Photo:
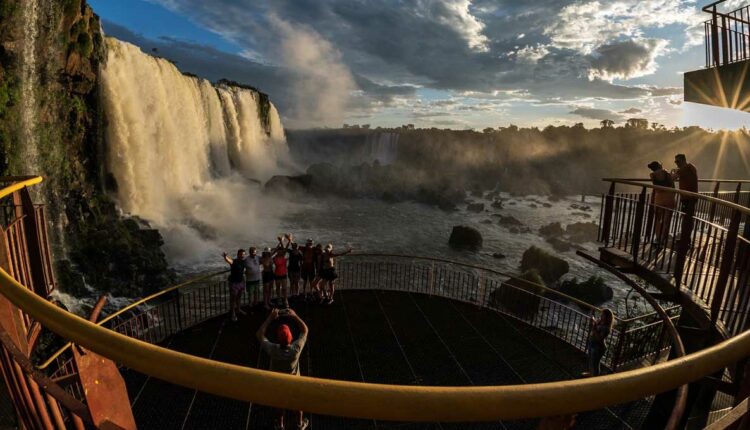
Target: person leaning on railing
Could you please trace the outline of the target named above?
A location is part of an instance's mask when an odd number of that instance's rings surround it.
[[[698,193],[698,176],[696,167],[692,164],[687,162],[685,154],[677,154],[675,157],[675,163],[678,168],[671,171],[673,180],[679,181],[679,189],[683,191],[688,191],[694,193]],[[697,199],[692,196],[681,195],[680,199],[681,203],[681,212],[683,212],[685,218],[683,222],[683,230],[680,237],[689,237],[693,227],[693,220]]]
[[[675,193],[667,191],[654,189],[652,196],[654,209],[654,235],[652,243],[655,247],[660,248],[665,245],[669,231],[673,211],[675,207]],[[650,177],[654,185],[671,188],[674,188],[674,181],[671,174],[664,169],[659,161],[653,161],[648,164],[648,168],[652,170]]]
[[[587,358],[589,370],[584,376],[599,376],[601,373],[600,363],[606,351],[606,339],[611,332],[614,321],[613,312],[609,309],[603,309],[600,317],[597,321],[592,315],[591,320],[591,328],[587,348]]]
[[[281,312],[277,309],[273,309],[267,318],[258,330],[256,336],[261,345],[261,349],[270,357],[269,370],[282,373],[286,373],[299,376],[299,358],[307,340],[308,328],[302,319],[291,309],[286,309]],[[297,324],[299,331],[299,336],[294,340],[289,325],[280,323],[276,330],[276,343],[270,341],[266,336],[266,332],[271,322],[282,316],[290,318]],[[307,428],[309,423],[303,415],[303,411],[298,411],[297,420],[297,428],[303,430]],[[280,410],[275,428],[284,430],[284,410]]]

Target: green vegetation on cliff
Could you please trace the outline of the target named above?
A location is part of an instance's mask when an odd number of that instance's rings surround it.
[[[47,205],[58,282],[63,289],[72,294],[89,294],[83,283],[102,292],[135,296],[166,286],[171,281],[165,257],[161,250],[162,240],[158,232],[129,219],[122,218],[103,186],[106,175],[102,127],[105,122],[99,102],[98,69],[107,57],[98,18],[83,0],[39,0],[39,10],[44,12],[45,24],[39,26],[37,39],[34,47],[38,66],[35,142],[23,142],[19,127],[21,116],[19,102],[23,41],[23,19],[17,16],[16,2],[0,0],[0,152],[0,174],[41,174],[46,179],[35,197]],[[32,165],[21,156],[21,146],[37,145],[38,160]]]

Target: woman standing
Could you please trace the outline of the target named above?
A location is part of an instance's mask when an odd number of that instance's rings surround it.
[[[666,244],[670,228],[673,211],[675,207],[675,193],[669,191],[653,189],[652,206],[654,209],[654,234],[652,242],[658,249],[662,247]],[[659,162],[654,161],[648,164],[648,168],[652,170],[650,175],[653,185],[671,188],[674,188],[674,181],[670,173],[665,170]]]
[[[283,237],[286,239],[286,245],[284,245],[283,240],[281,236],[278,237],[278,245],[273,257],[274,271],[274,276],[277,296],[282,298],[283,307],[288,308],[288,279],[287,252],[292,240],[291,234],[287,234]]]
[[[597,320],[592,315],[591,320],[591,329],[588,344],[588,349],[587,353],[589,372],[590,376],[598,376],[601,374],[600,365],[602,359],[606,351],[606,346],[605,341],[611,332],[614,321],[614,317],[611,310],[606,308],[602,310],[601,317]]]

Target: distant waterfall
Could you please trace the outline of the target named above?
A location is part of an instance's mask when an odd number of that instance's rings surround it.
[[[144,54],[137,46],[107,38],[109,58],[102,72],[102,87],[108,124],[106,132],[109,168],[117,181],[119,201],[123,210],[163,225],[177,217],[190,216],[189,195],[211,184],[214,180],[238,173],[246,178],[265,180],[279,171],[279,166],[285,163],[288,151],[282,125],[275,107],[270,104],[266,126],[259,113],[260,96],[256,91],[225,85],[213,85],[208,81],[184,75],[169,61]]]
[[[27,0],[23,8],[24,29],[23,33],[22,70],[22,82],[21,86],[22,96],[21,104],[22,116],[22,146],[24,150],[23,157],[25,161],[26,171],[22,174],[42,174],[38,169],[38,153],[36,131],[36,125],[38,120],[36,91],[37,87],[37,67],[36,48],[38,32],[38,0]]]
[[[369,135],[367,141],[367,149],[370,151],[365,156],[363,161],[373,162],[377,161],[382,165],[392,164],[396,159],[397,154],[399,134],[391,132],[380,132]]]
[[[136,46],[108,38],[108,60],[101,73],[101,90],[107,122],[106,131],[107,165],[117,184],[117,198],[123,211],[147,220],[165,236],[167,257],[177,266],[194,264],[214,260],[221,250],[246,244],[245,240],[276,237],[279,217],[288,209],[285,199],[262,195],[258,183],[283,172],[291,165],[284,130],[276,108],[255,91],[226,84],[212,84],[206,80],[184,75],[169,61],[145,54]]]

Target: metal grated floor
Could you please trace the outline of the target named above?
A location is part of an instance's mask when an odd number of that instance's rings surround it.
[[[384,383],[434,385],[496,385],[554,381],[575,377],[583,371],[585,362],[583,354],[553,337],[496,313],[451,300],[411,293],[380,291],[340,291],[333,306],[323,306],[303,303],[292,306],[310,327],[309,339],[301,360],[303,374],[327,378]],[[138,426],[143,429],[273,429],[273,410],[262,405],[250,404],[194,391],[123,369]],[[214,319],[174,336],[167,344],[173,349],[221,361],[267,369],[267,357],[260,353],[254,334],[265,316],[257,312],[232,323],[225,317]],[[429,424],[378,422],[308,414],[312,429],[536,429],[537,420],[512,421],[491,423]],[[652,401],[647,399],[601,410],[578,414],[576,429],[621,429],[640,428]]]

